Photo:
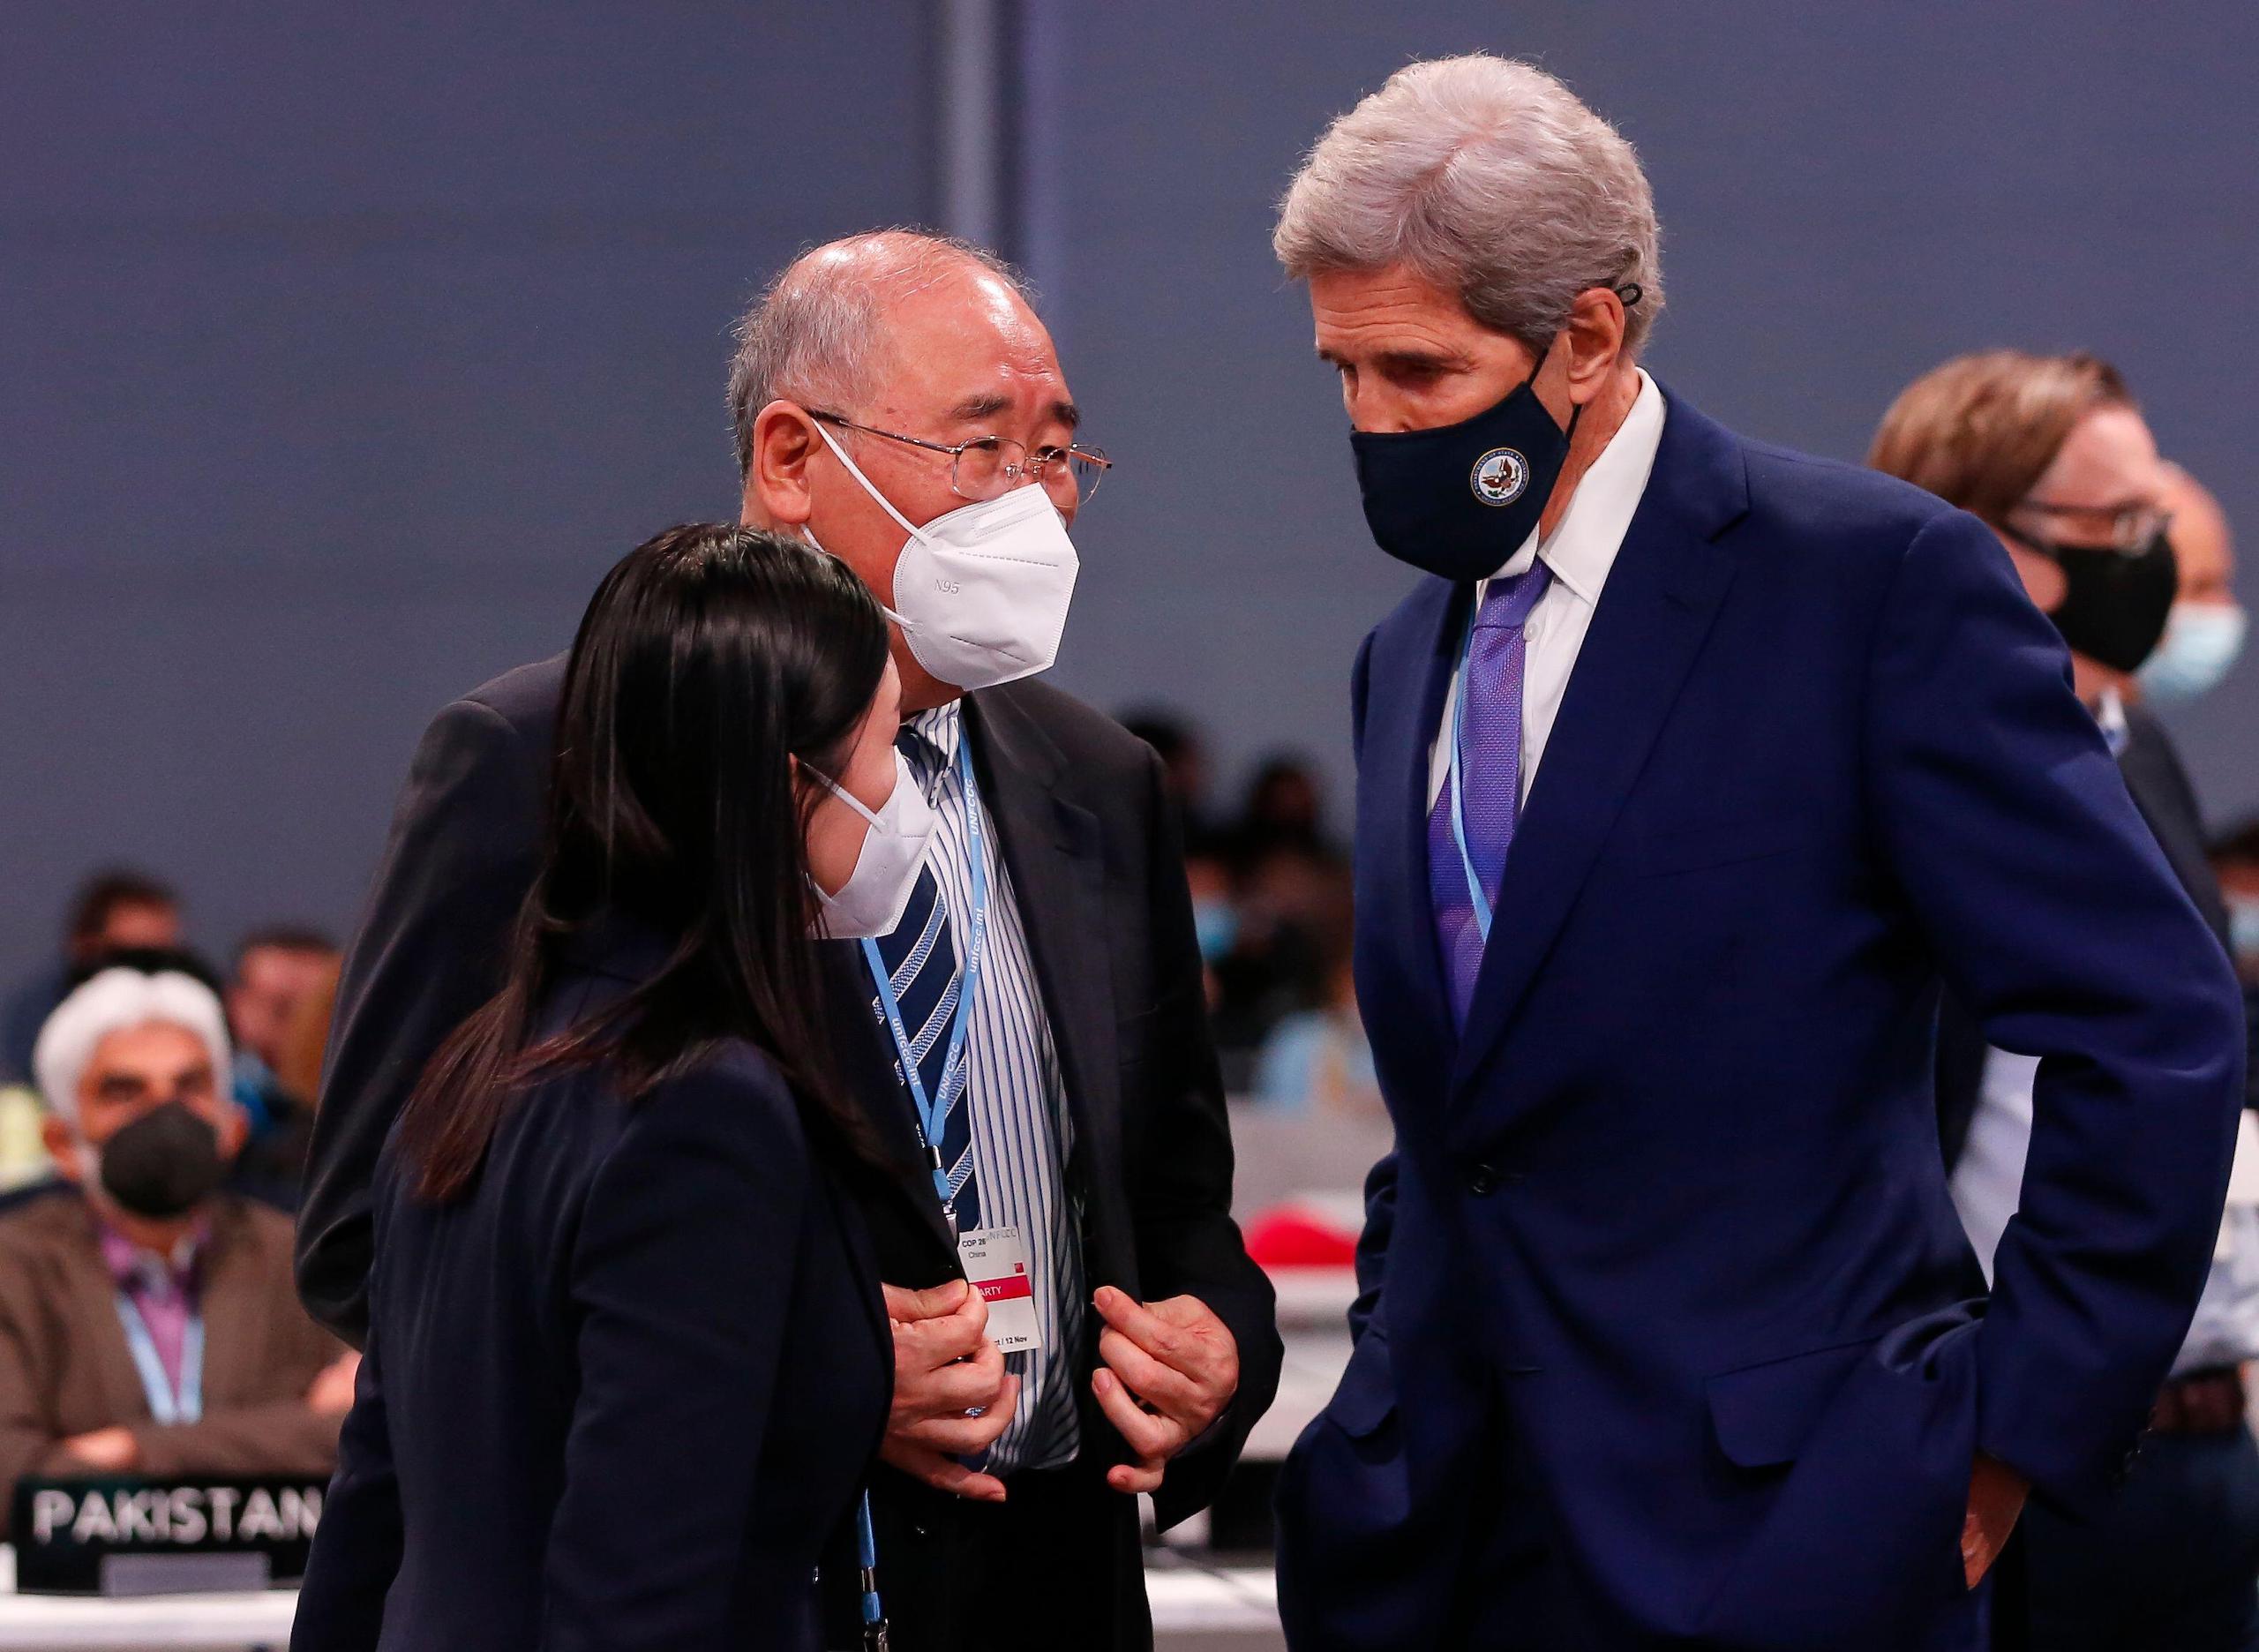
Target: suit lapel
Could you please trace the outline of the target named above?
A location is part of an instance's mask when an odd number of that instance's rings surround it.
[[[1114,1186],[1119,1166],[1121,1094],[1115,1019],[1105,907],[1103,845],[1097,815],[1064,795],[1062,754],[1007,687],[968,696],[966,728],[985,803],[995,827],[1062,1075],[1084,1186]]]
[[[1367,1017],[1377,1059],[1400,1078],[1392,1088],[1407,1096],[1438,1094],[1447,1076],[1456,1040],[1435,929],[1427,845],[1430,755],[1455,661],[1455,642],[1465,623],[1473,588],[1437,582],[1423,587],[1385,650],[1377,643],[1367,686],[1360,809],[1361,864],[1374,885],[1360,904],[1359,935],[1361,997],[1368,1006],[1386,1003],[1387,1011]],[[1382,993],[1382,982],[1404,983],[1407,991]]]
[[[1526,996],[1667,718],[1733,579],[1735,560],[1712,539],[1746,508],[1746,477],[1738,446],[1726,432],[1673,401],[1649,483],[1609,576],[1579,655],[1504,868],[1496,913],[1452,1078],[1452,1096],[1463,1098]]]

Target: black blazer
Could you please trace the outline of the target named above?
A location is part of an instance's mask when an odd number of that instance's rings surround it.
[[[1208,1304],[1234,1333],[1242,1367],[1238,1400],[1217,1428],[1173,1465],[1156,1504],[1165,1527],[1209,1503],[1275,1392],[1281,1355],[1271,1288],[1230,1218],[1232,1153],[1182,853],[1156,755],[1121,726],[1059,691],[1032,680],[971,695],[966,704],[973,757],[1024,918],[1076,1128],[1067,1183],[1079,1203],[1087,1280],[1151,1301],[1189,1293]],[[368,906],[345,965],[299,1224],[298,1283],[314,1318],[357,1340],[371,1247],[368,1179],[390,1121],[440,1039],[494,990],[507,929],[528,885],[564,662],[559,657],[508,672],[442,710],[417,750]],[[881,1032],[870,1015],[858,948],[827,946],[850,1089],[870,1101],[873,1122],[898,1172],[891,1186],[863,1200],[882,1280],[925,1288],[960,1272]],[[1083,1383],[1086,1448],[1119,1459],[1127,1452]]]
[[[867,1243],[782,1079],[764,1055],[739,1042],[629,1107],[599,1069],[537,1085],[504,1121],[472,1190],[445,1207],[407,1198],[387,1155],[375,1185],[376,1255],[368,1348],[296,1619],[293,1652],[478,1652],[511,1648],[821,1648],[814,1573],[822,1543],[849,1515],[883,1429],[891,1381],[891,1340]],[[632,947],[581,959],[542,1021],[550,1032],[624,990],[664,954]]]
[[[2191,783],[2165,727],[2154,715],[2138,705],[2127,708],[2127,739],[2117,761],[2129,793],[2180,884],[2225,950],[2232,951],[2226,906],[2209,856],[2203,819]],[[1956,1163],[1966,1142],[1978,1098],[1987,1046],[1973,1018],[1948,994],[1940,1008],[1937,1065],[1937,1095],[1941,1145],[1948,1168]]]

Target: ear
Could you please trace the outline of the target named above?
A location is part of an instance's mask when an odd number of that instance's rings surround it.
[[[813,420],[799,404],[781,399],[767,403],[756,416],[753,430],[750,465],[746,474],[740,514],[745,522],[778,529],[799,527],[808,522],[813,508],[808,474],[809,461],[822,444]]]
[[[246,1142],[249,1133],[249,1117],[242,1104],[230,1101],[224,1105],[218,1124],[219,1148],[223,1161],[232,1163]]]
[[[70,1126],[59,1117],[50,1113],[43,1116],[41,1123],[41,1133],[42,1143],[54,1162],[59,1175],[66,1181],[75,1183],[81,1182],[81,1168],[78,1149],[78,1139]]]
[[[2061,604],[2067,593],[2067,582],[2061,568],[2051,559],[2034,552],[1995,526],[1993,530],[2007,551],[2030,600],[2044,612],[2050,612]]]
[[[1572,400],[1580,404],[1596,398],[1622,362],[1628,319],[1623,301],[1613,289],[1595,286],[1577,295],[1566,327],[1566,369]]]

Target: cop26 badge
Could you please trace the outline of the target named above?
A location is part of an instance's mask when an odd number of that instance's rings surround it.
[[[1490,449],[1478,459],[1471,473],[1470,484],[1475,497],[1484,505],[1503,507],[1520,497],[1528,484],[1529,469],[1523,454],[1509,447]]]

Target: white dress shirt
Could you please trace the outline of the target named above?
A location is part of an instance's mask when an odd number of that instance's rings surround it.
[[[1952,1199],[1989,1285],[1993,1277],[1995,1254],[2008,1222],[2018,1210],[2034,1115],[2034,1093],[2039,1058],[1991,1048],[1986,1052],[1976,1107],[1949,1183]],[[2176,1375],[2259,1357],[2259,1132],[2248,1112],[2240,1121],[2236,1160],[2214,1259],[2188,1337],[2172,1370]],[[2114,690],[2105,690],[2095,709],[2096,719],[2113,755],[2122,751],[2129,733],[2124,702]]]
[[[1642,370],[1640,390],[1622,424],[1577,485],[1562,519],[1542,545],[1536,529],[1493,577],[1525,573],[1542,556],[1553,577],[1523,627],[1526,644],[1520,794],[1526,800],[1599,598],[1648,480],[1663,429],[1666,409],[1660,389]],[[1429,806],[1431,810],[1447,781],[1451,744],[1442,732],[1452,728],[1460,682],[1456,667],[1430,752]],[[1479,607],[1490,581],[1479,582],[1475,600]]]

